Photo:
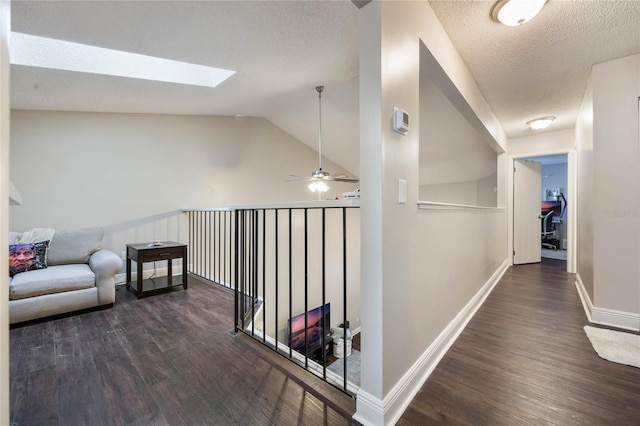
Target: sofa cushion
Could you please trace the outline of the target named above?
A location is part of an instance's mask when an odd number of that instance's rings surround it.
[[[50,241],[55,233],[55,229],[51,228],[33,228],[29,230],[21,233],[20,233],[16,244],[20,244],[35,243],[45,241]]]
[[[16,244],[21,235],[21,233],[10,231],[9,234],[9,245]]]
[[[54,293],[90,288],[95,286],[95,275],[87,264],[75,264],[73,265],[66,265],[52,266],[45,269],[29,271],[15,275],[10,281],[9,286],[9,299],[14,300]]]
[[[21,244],[15,244],[9,245],[9,275],[11,276],[28,271],[47,268],[46,258],[49,241],[44,241],[44,242]]]
[[[48,266],[54,265],[58,265],[84,263],[88,263],[90,256],[95,252],[102,249],[103,233],[103,228],[87,228],[74,231],[56,231],[51,241],[47,259]]]

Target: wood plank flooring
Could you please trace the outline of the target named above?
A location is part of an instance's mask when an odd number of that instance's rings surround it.
[[[191,277],[189,291],[177,291],[140,300],[120,286],[114,308],[35,323],[11,329],[11,420],[14,425],[327,425],[353,424],[354,400],[241,334],[234,337],[228,333],[232,326],[232,292]],[[625,425],[640,424],[640,369],[619,365],[598,358],[581,328],[587,323],[572,277],[563,271],[564,262],[544,259],[543,264],[511,267],[403,414],[398,425]]]
[[[190,425],[348,425],[355,410],[355,400],[241,334],[232,336],[233,293],[219,286],[208,284],[190,275],[189,288],[138,300],[122,286],[117,288],[114,308],[28,324],[10,329],[11,426],[59,425]]]
[[[542,264],[524,265],[510,268],[434,371],[401,418],[397,425],[457,424],[461,425],[640,425],[640,369],[614,363],[598,358],[582,329],[588,322],[574,284],[574,278],[563,270],[565,262],[545,259]]]

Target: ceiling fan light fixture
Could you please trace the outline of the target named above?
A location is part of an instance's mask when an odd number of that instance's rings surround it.
[[[493,21],[509,26],[518,26],[527,22],[537,15],[546,3],[548,0],[499,0],[494,6],[491,13]]]
[[[318,169],[312,173],[312,178],[321,179],[327,179],[330,175],[329,173],[321,169]]]
[[[326,192],[331,188],[324,181],[320,180],[318,181],[314,181],[309,184],[309,189],[313,192]]]
[[[548,117],[543,117],[534,119],[527,122],[526,124],[529,125],[532,130],[539,130],[547,128],[555,119],[557,117],[551,116],[546,116]]]

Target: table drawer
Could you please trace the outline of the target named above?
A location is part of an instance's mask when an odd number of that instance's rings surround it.
[[[144,250],[140,255],[143,259],[138,259],[143,262],[152,261],[157,261],[171,259],[179,257],[182,257],[184,248],[178,247],[173,247],[165,248],[160,247],[148,250]]]

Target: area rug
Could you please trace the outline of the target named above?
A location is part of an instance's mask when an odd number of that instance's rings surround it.
[[[640,335],[587,326],[584,329],[597,354],[602,358],[610,361],[640,368]]]
[[[352,383],[360,387],[360,369],[361,353],[357,350],[353,349],[351,353],[347,358],[347,381]],[[327,367],[327,370],[331,371],[343,378],[344,372],[344,358],[338,358],[337,360]]]

